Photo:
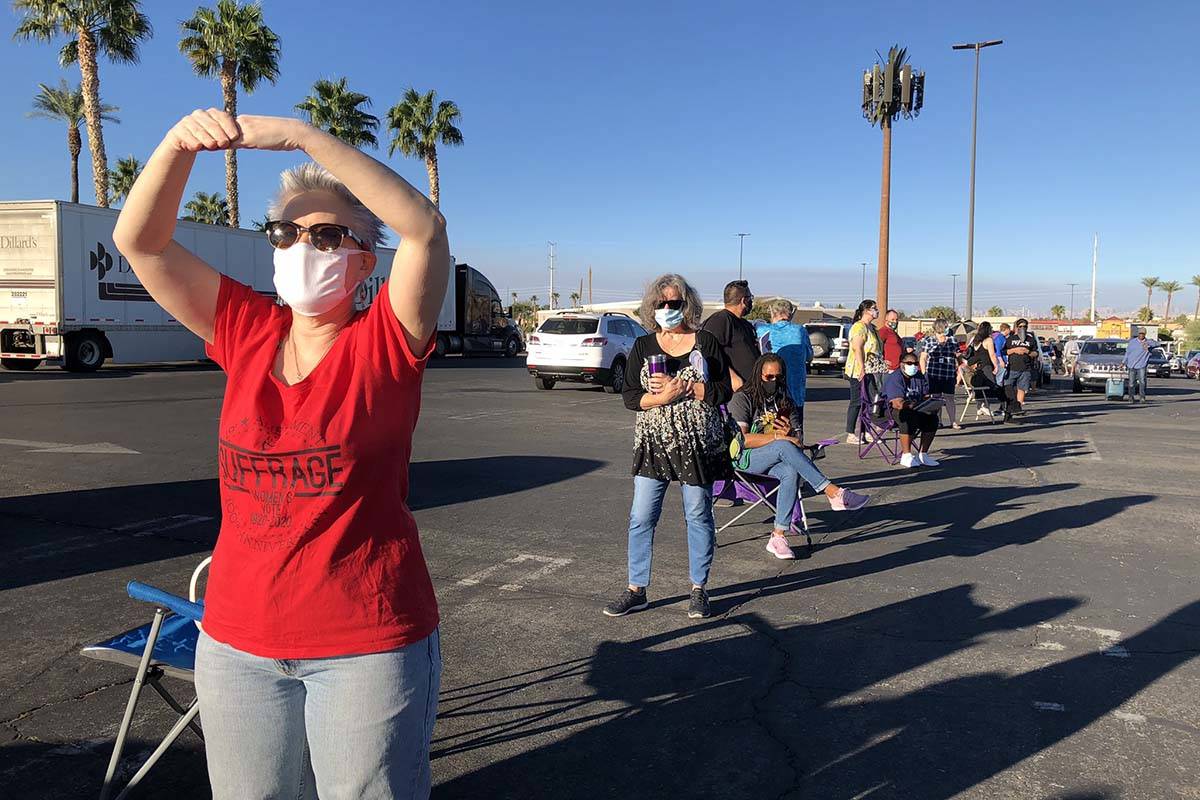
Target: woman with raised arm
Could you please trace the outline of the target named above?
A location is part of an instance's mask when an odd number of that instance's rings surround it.
[[[441,671],[437,605],[407,497],[412,434],[418,418],[421,383],[450,269],[445,221],[431,202],[390,169],[332,136],[295,119],[231,115],[212,109],[191,113],[167,132],[127,198],[113,237],[145,288],[168,313],[206,341],[207,354],[228,373],[219,429],[219,469],[222,521],[208,580],[195,676],[214,798],[321,797],[427,798],[430,788],[429,748]],[[314,161],[285,172],[265,230],[274,251],[274,283],[283,307],[215,270],[172,239],[181,198],[197,153],[229,149],[302,151]],[[385,223],[401,236],[388,281],[369,310],[355,311],[356,289],[377,265],[375,249]]]

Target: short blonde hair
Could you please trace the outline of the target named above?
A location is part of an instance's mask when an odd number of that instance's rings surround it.
[[[322,191],[338,196],[349,205],[354,222],[348,226],[373,252],[384,237],[384,223],[371,211],[337,178],[324,168],[313,162],[307,162],[281,173],[280,188],[268,208],[268,218],[272,220],[280,219],[285,207],[292,199],[307,192]]]
[[[785,298],[777,298],[770,303],[769,308],[769,312],[772,318],[778,315],[783,315],[790,321],[795,312],[795,307],[791,301]]]
[[[689,285],[683,277],[677,274],[669,273],[660,276],[651,282],[647,287],[640,305],[638,315],[643,324],[648,330],[657,331],[661,329],[655,318],[655,313],[662,298],[663,292],[667,287],[675,287],[684,301],[683,311],[685,326],[692,330],[698,329],[703,312],[703,304],[697,291]]]

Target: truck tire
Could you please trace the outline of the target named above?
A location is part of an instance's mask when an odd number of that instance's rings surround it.
[[[0,364],[5,370],[14,371],[33,371],[43,362],[40,360],[10,358],[0,359]]]
[[[538,377],[534,379],[536,387],[541,390],[549,390],[553,388],[556,382],[553,378]]]
[[[1072,392],[1077,394],[1082,393],[1083,389],[1083,384],[1076,377],[1072,383]]]
[[[516,337],[512,336],[506,340],[503,353],[505,358],[515,358],[520,350],[520,343]]]
[[[608,383],[604,385],[604,391],[611,394],[619,394],[623,391],[626,366],[624,358],[618,358],[613,362],[611,378]]]
[[[66,370],[74,372],[94,372],[104,364],[106,347],[103,335],[95,332],[81,332],[67,337],[65,343],[64,366]]]
[[[813,358],[828,358],[832,353],[832,348],[831,343],[827,335],[818,331],[810,334],[810,341],[813,351]]]
[[[447,355],[449,348],[447,337],[439,333],[436,338],[435,347],[432,355],[436,358],[443,358]]]

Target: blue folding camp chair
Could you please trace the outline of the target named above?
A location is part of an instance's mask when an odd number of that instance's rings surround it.
[[[133,580],[127,586],[129,597],[155,604],[155,613],[152,622],[82,649],[81,654],[91,658],[123,664],[136,669],[136,674],[100,794],[101,800],[106,800],[110,796],[127,735],[144,685],[150,685],[180,717],[170,731],[115,799],[123,800],[154,766],[187,727],[203,741],[202,732],[196,718],[199,708],[195,697],[184,707],[162,683],[162,677],[169,676],[193,682],[195,651],[204,602],[196,600],[196,584],[201,573],[211,560],[209,556],[193,572],[189,586],[189,600]]]

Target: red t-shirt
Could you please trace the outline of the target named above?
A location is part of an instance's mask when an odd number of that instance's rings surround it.
[[[414,356],[384,292],[367,311],[359,313],[341,332],[329,352],[303,381],[288,387],[272,374],[279,345],[291,324],[291,312],[232,279],[222,275],[210,356],[228,375],[219,428],[219,467],[222,522],[205,593],[204,629],[212,638],[262,658],[312,658],[383,652],[426,638],[439,624],[436,600],[407,500],[411,439],[419,414],[421,380],[427,356]]]
[[[883,350],[883,358],[888,368],[892,370],[898,369],[903,350],[903,342],[894,329],[885,324],[879,331],[879,337],[881,341]]]

